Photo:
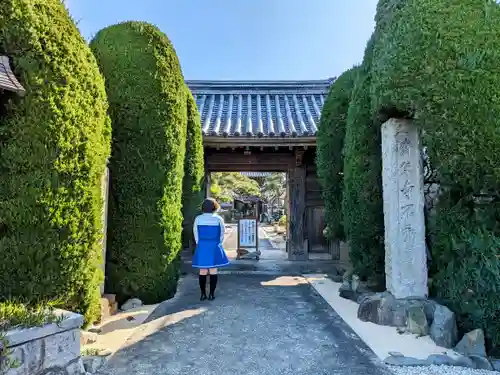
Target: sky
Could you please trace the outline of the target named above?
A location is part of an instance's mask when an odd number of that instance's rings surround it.
[[[337,76],[362,60],[365,46],[374,28],[374,18],[377,0],[140,0],[66,0],[66,4],[84,37],[89,40],[102,28],[119,22],[133,20],[150,22],[160,28],[171,39],[180,60],[185,79],[224,80],[292,80],[325,79]]]

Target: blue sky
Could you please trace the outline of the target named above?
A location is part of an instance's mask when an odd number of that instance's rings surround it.
[[[90,40],[95,33],[108,25],[127,20],[139,20],[153,23],[166,33],[175,46],[186,79],[241,79],[245,80],[322,79],[337,76],[347,69],[361,61],[366,43],[374,27],[376,0],[182,0],[65,0],[84,37]]]

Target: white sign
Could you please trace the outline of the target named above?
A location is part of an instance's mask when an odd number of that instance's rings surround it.
[[[256,219],[243,219],[239,221],[239,246],[244,247],[256,247],[257,241],[257,224]]]

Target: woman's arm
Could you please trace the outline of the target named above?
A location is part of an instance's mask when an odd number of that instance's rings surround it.
[[[225,226],[224,219],[220,216],[218,217],[220,218],[219,222],[221,229],[221,235],[220,239],[221,243],[223,243],[225,234]]]
[[[195,243],[198,244],[198,217],[196,217],[194,221],[193,227],[193,231],[195,240]]]

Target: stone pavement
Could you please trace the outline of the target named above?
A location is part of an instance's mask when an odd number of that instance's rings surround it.
[[[266,375],[289,374],[312,375],[332,374],[366,375],[389,375],[389,370],[382,366],[368,348],[302,277],[259,275],[221,275],[215,301],[200,301],[196,275],[189,274],[181,279],[176,297],[159,305],[147,323],[138,330],[125,347],[118,352],[98,374],[105,375],[152,375],[175,374],[204,375],[217,374]]]

